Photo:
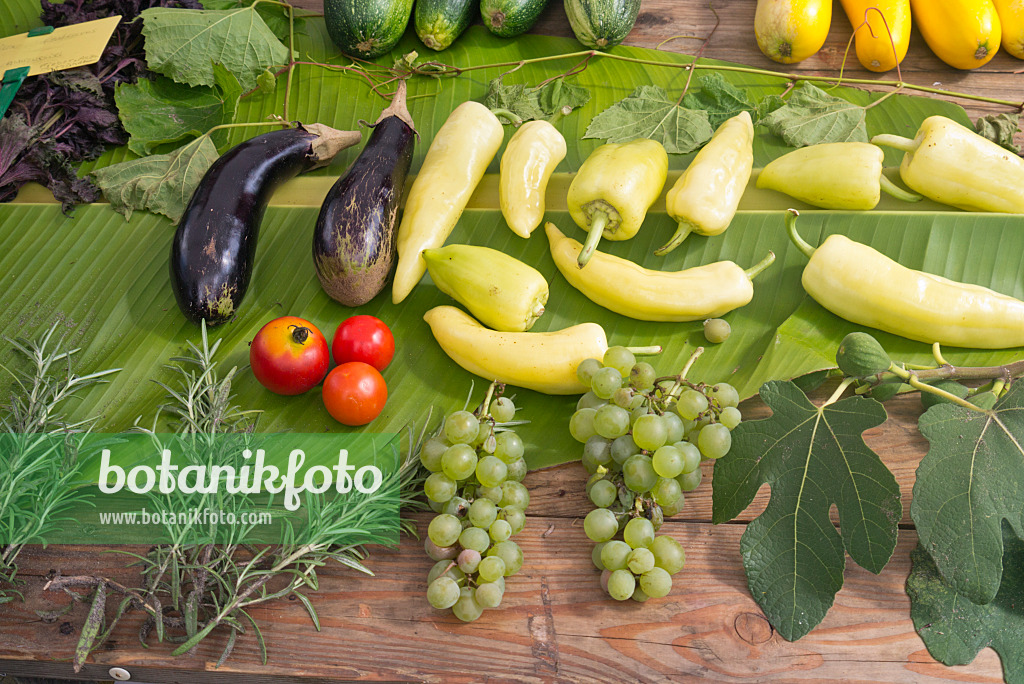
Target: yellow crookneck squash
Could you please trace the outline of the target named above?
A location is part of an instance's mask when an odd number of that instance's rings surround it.
[[[1024,59],[1024,0],[994,0],[995,5],[1002,29],[1002,47],[1009,54],[1019,59]]]
[[[799,62],[816,53],[823,45],[827,36],[831,20],[832,6],[831,0],[758,0],[755,15],[754,27],[756,40],[763,54],[776,62],[787,64]]]
[[[959,69],[972,69],[982,66],[991,60],[998,50],[1001,40],[1001,24],[993,0],[910,0],[913,16],[921,33],[932,52],[947,64]]]
[[[911,15],[910,0],[841,0],[842,5],[855,32],[855,48],[858,59],[864,68],[874,72],[885,72],[893,69],[902,62],[907,52],[911,30]]]

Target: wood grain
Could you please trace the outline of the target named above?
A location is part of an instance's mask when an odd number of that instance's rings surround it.
[[[968,666],[949,668],[933,661],[912,628],[904,585],[916,539],[908,514],[915,469],[927,446],[915,427],[920,408],[915,397],[888,401],[889,421],[866,434],[867,441],[896,475],[904,500],[899,545],[889,565],[878,577],[849,562],[844,586],[825,621],[800,642],[785,642],[769,625],[748,592],[738,544],[746,524],[764,509],[770,493],[764,486],[750,507],[732,524],[711,526],[710,467],[704,485],[688,496],[686,510],[662,528],[684,543],[689,562],[666,599],[618,604],[602,595],[580,519],[589,509],[583,491],[585,472],[577,462],[534,472],[527,477],[532,499],[528,528],[517,537],[528,559],[522,572],[510,581],[502,608],[469,625],[429,607],[424,598],[426,575],[431,563],[415,540],[405,539],[398,549],[375,549],[368,564],[377,576],[372,578],[338,567],[325,568],[313,600],[320,612],[324,631],[316,632],[299,601],[278,601],[254,611],[270,647],[270,663],[261,666],[254,637],[244,636],[226,666],[213,669],[225,639],[217,634],[203,643],[194,656],[173,659],[166,643],[142,648],[137,638],[138,616],[128,616],[77,678],[106,678],[110,666],[126,667],[136,680],[152,682],[318,682],[347,680],[457,682],[680,682],[703,677],[715,681],[1002,682],[998,656],[986,649]],[[27,550],[20,559],[26,599],[0,608],[0,674],[73,677],[69,663],[87,608],[79,604],[55,622],[44,623],[34,611],[52,611],[71,599],[41,590],[52,573],[105,575],[130,583],[133,573],[117,558],[82,546]],[[638,21],[626,44],[693,53],[714,29],[703,56],[796,74],[836,75],[852,30],[837,2],[829,39],[821,52],[797,65],[783,66],[765,59],[758,50],[751,31],[756,0],[644,0]],[[978,71],[962,72],[948,68],[931,54],[915,29],[902,71],[905,82],[1009,99],[1024,98],[1019,61],[1002,53]],[[571,36],[561,3],[553,0],[534,32],[549,35]],[[894,79],[866,71],[851,56],[846,65],[847,77]],[[960,101],[972,119],[1007,108]],[[756,399],[741,406],[747,419],[766,416],[768,410]],[[321,0],[299,0],[298,5],[320,10]]]

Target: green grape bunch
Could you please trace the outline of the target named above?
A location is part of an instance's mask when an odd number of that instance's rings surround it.
[[[577,377],[589,390],[581,396],[569,423],[570,434],[583,445],[582,462],[590,476],[585,488],[593,508],[584,520],[584,532],[595,544],[592,561],[602,572],[601,586],[613,599],[642,601],[667,595],[671,589],[671,576],[682,569],[686,559],[682,547],[672,537],[655,535],[665,519],[683,510],[685,493],[695,490],[702,482],[701,462],[726,457],[731,449],[731,431],[742,421],[737,390],[727,383],[711,384],[689,382],[685,375],[704,349],[698,348],[679,375],[659,377],[651,364],[637,361],[633,353],[625,347],[610,347],[601,360],[588,359],[578,364]]]
[[[512,428],[525,422],[515,420],[516,407],[512,399],[501,395],[504,386],[493,383],[476,411],[459,410],[447,415],[438,433],[423,444],[419,454],[420,462],[430,473],[422,485],[430,507],[437,515],[429,522],[424,543],[425,552],[435,563],[427,577],[427,598],[430,605],[439,610],[450,609],[457,618],[467,622],[475,620],[487,609],[499,607],[503,597],[506,579],[520,570],[524,560],[522,550],[511,538],[524,529],[530,496],[522,482],[527,472],[524,444]]]

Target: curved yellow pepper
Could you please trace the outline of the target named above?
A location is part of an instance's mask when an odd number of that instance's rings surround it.
[[[790,208],[787,218],[787,229],[793,242],[810,258],[800,280],[808,294],[826,309],[851,322],[875,328],[917,341],[972,348],[996,349],[1024,346],[1024,302],[981,286],[953,281],[943,277],[909,269],[870,247],[838,234],[831,235],[815,250],[796,233],[795,225],[798,212]]]
[[[871,143],[894,147],[905,152],[900,168],[901,179],[912,189],[938,202],[970,211],[1024,213],[1024,159],[969,129],[945,117],[932,115],[924,120],[913,140],[895,135],[884,134],[873,137]]]
[[[456,224],[471,196],[503,141],[503,125],[488,108],[478,102],[467,101],[455,109],[438,131],[427,152],[422,165],[409,191],[397,236],[398,259],[395,272],[392,297],[395,304],[404,300],[426,272],[426,265],[421,255],[422,250],[442,246]]]
[[[582,323],[562,330],[547,332],[497,332],[486,328],[466,313],[452,306],[439,306],[425,312],[424,318],[444,352],[464,369],[489,381],[496,381],[548,394],[580,394],[588,390],[577,377],[576,368],[586,358],[601,359],[608,347],[606,335],[602,327],[595,323]]]
[[[584,266],[593,254],[601,237],[611,240],[627,240],[636,235],[650,207],[659,196],[667,179],[668,163],[667,153],[659,142],[647,139],[638,139],[623,144],[609,143],[597,148],[585,161],[574,178],[567,193],[567,203],[570,214],[577,225],[589,233],[578,261],[580,267]]]
[[[668,215],[678,222],[678,229],[670,241],[654,252],[658,255],[664,255],[676,248],[692,232],[706,236],[720,235],[731,223],[752,171],[754,130],[749,113],[744,111],[721,124],[711,139],[695,158],[669,191],[666,199]]]
[[[554,224],[548,222],[545,226],[553,259],[559,270],[570,284],[595,303],[617,313],[639,320],[681,322],[719,317],[748,303],[754,294],[750,279],[774,261],[774,253],[747,272],[730,261],[722,261],[677,272],[668,272],[648,270],[631,261],[598,251],[594,253],[591,267],[584,269],[578,268],[576,260],[581,250],[580,242],[564,235]]]
[[[524,238],[529,238],[531,234],[540,224],[544,216],[546,190],[551,174],[566,155],[567,149],[565,139],[551,123],[543,120],[535,120],[523,124],[509,140],[500,162],[499,197],[502,214],[512,231]]]

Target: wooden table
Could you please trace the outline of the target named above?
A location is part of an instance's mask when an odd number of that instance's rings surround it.
[[[767,502],[767,487],[737,521],[716,527],[711,524],[711,489],[707,480],[688,500],[685,511],[661,528],[684,544],[689,562],[669,597],[641,604],[613,602],[601,593],[580,519],[590,509],[583,492],[585,473],[578,462],[531,473],[526,480],[532,495],[528,527],[517,537],[528,561],[509,584],[502,607],[467,625],[430,607],[425,600],[425,578],[431,563],[416,540],[404,539],[399,549],[374,549],[368,565],[378,576],[370,579],[338,567],[324,569],[314,600],[320,609],[323,631],[316,632],[299,601],[279,601],[254,611],[270,647],[270,664],[261,666],[254,637],[242,637],[227,665],[214,669],[224,638],[207,638],[195,656],[172,659],[168,645],[139,646],[136,622],[128,618],[83,670],[80,679],[107,678],[111,666],[125,667],[135,680],[154,682],[257,682],[375,680],[467,682],[471,681],[676,682],[704,676],[715,681],[812,680],[929,682],[942,680],[1001,682],[999,658],[987,649],[969,666],[948,668],[934,661],[914,631],[904,588],[916,536],[908,515],[914,472],[927,445],[916,430],[917,399],[888,402],[889,421],[866,437],[894,473],[902,488],[904,512],[896,553],[878,577],[848,562],[845,584],[825,621],[801,641],[789,643],[774,632],[749,594],[740,559],[739,540],[746,524],[760,513]],[[0,608],[0,673],[71,678],[70,659],[87,609],[80,606],[55,622],[43,623],[34,611],[51,611],[67,599],[41,593],[46,577],[56,570],[131,578],[120,562],[95,554],[91,548],[28,549],[21,558],[26,600]],[[794,73],[836,75],[851,31],[837,2],[828,43],[817,55],[789,68],[769,61],[759,53],[751,31],[756,0],[715,0],[721,20],[704,56]],[[902,73],[907,82],[1008,99],[1024,98],[1024,63],[1002,53],[973,73],[952,70],[933,56],[915,30]],[[627,44],[654,48],[672,36],[706,37],[716,21],[704,0],[647,0]],[[560,2],[554,1],[534,31],[552,35],[571,35]],[[963,101],[972,118],[1008,109]],[[677,37],[662,49],[694,52],[700,42]],[[852,58],[845,73],[854,78],[893,78],[869,74]],[[747,417],[765,415],[765,408],[755,399],[742,407]]]

